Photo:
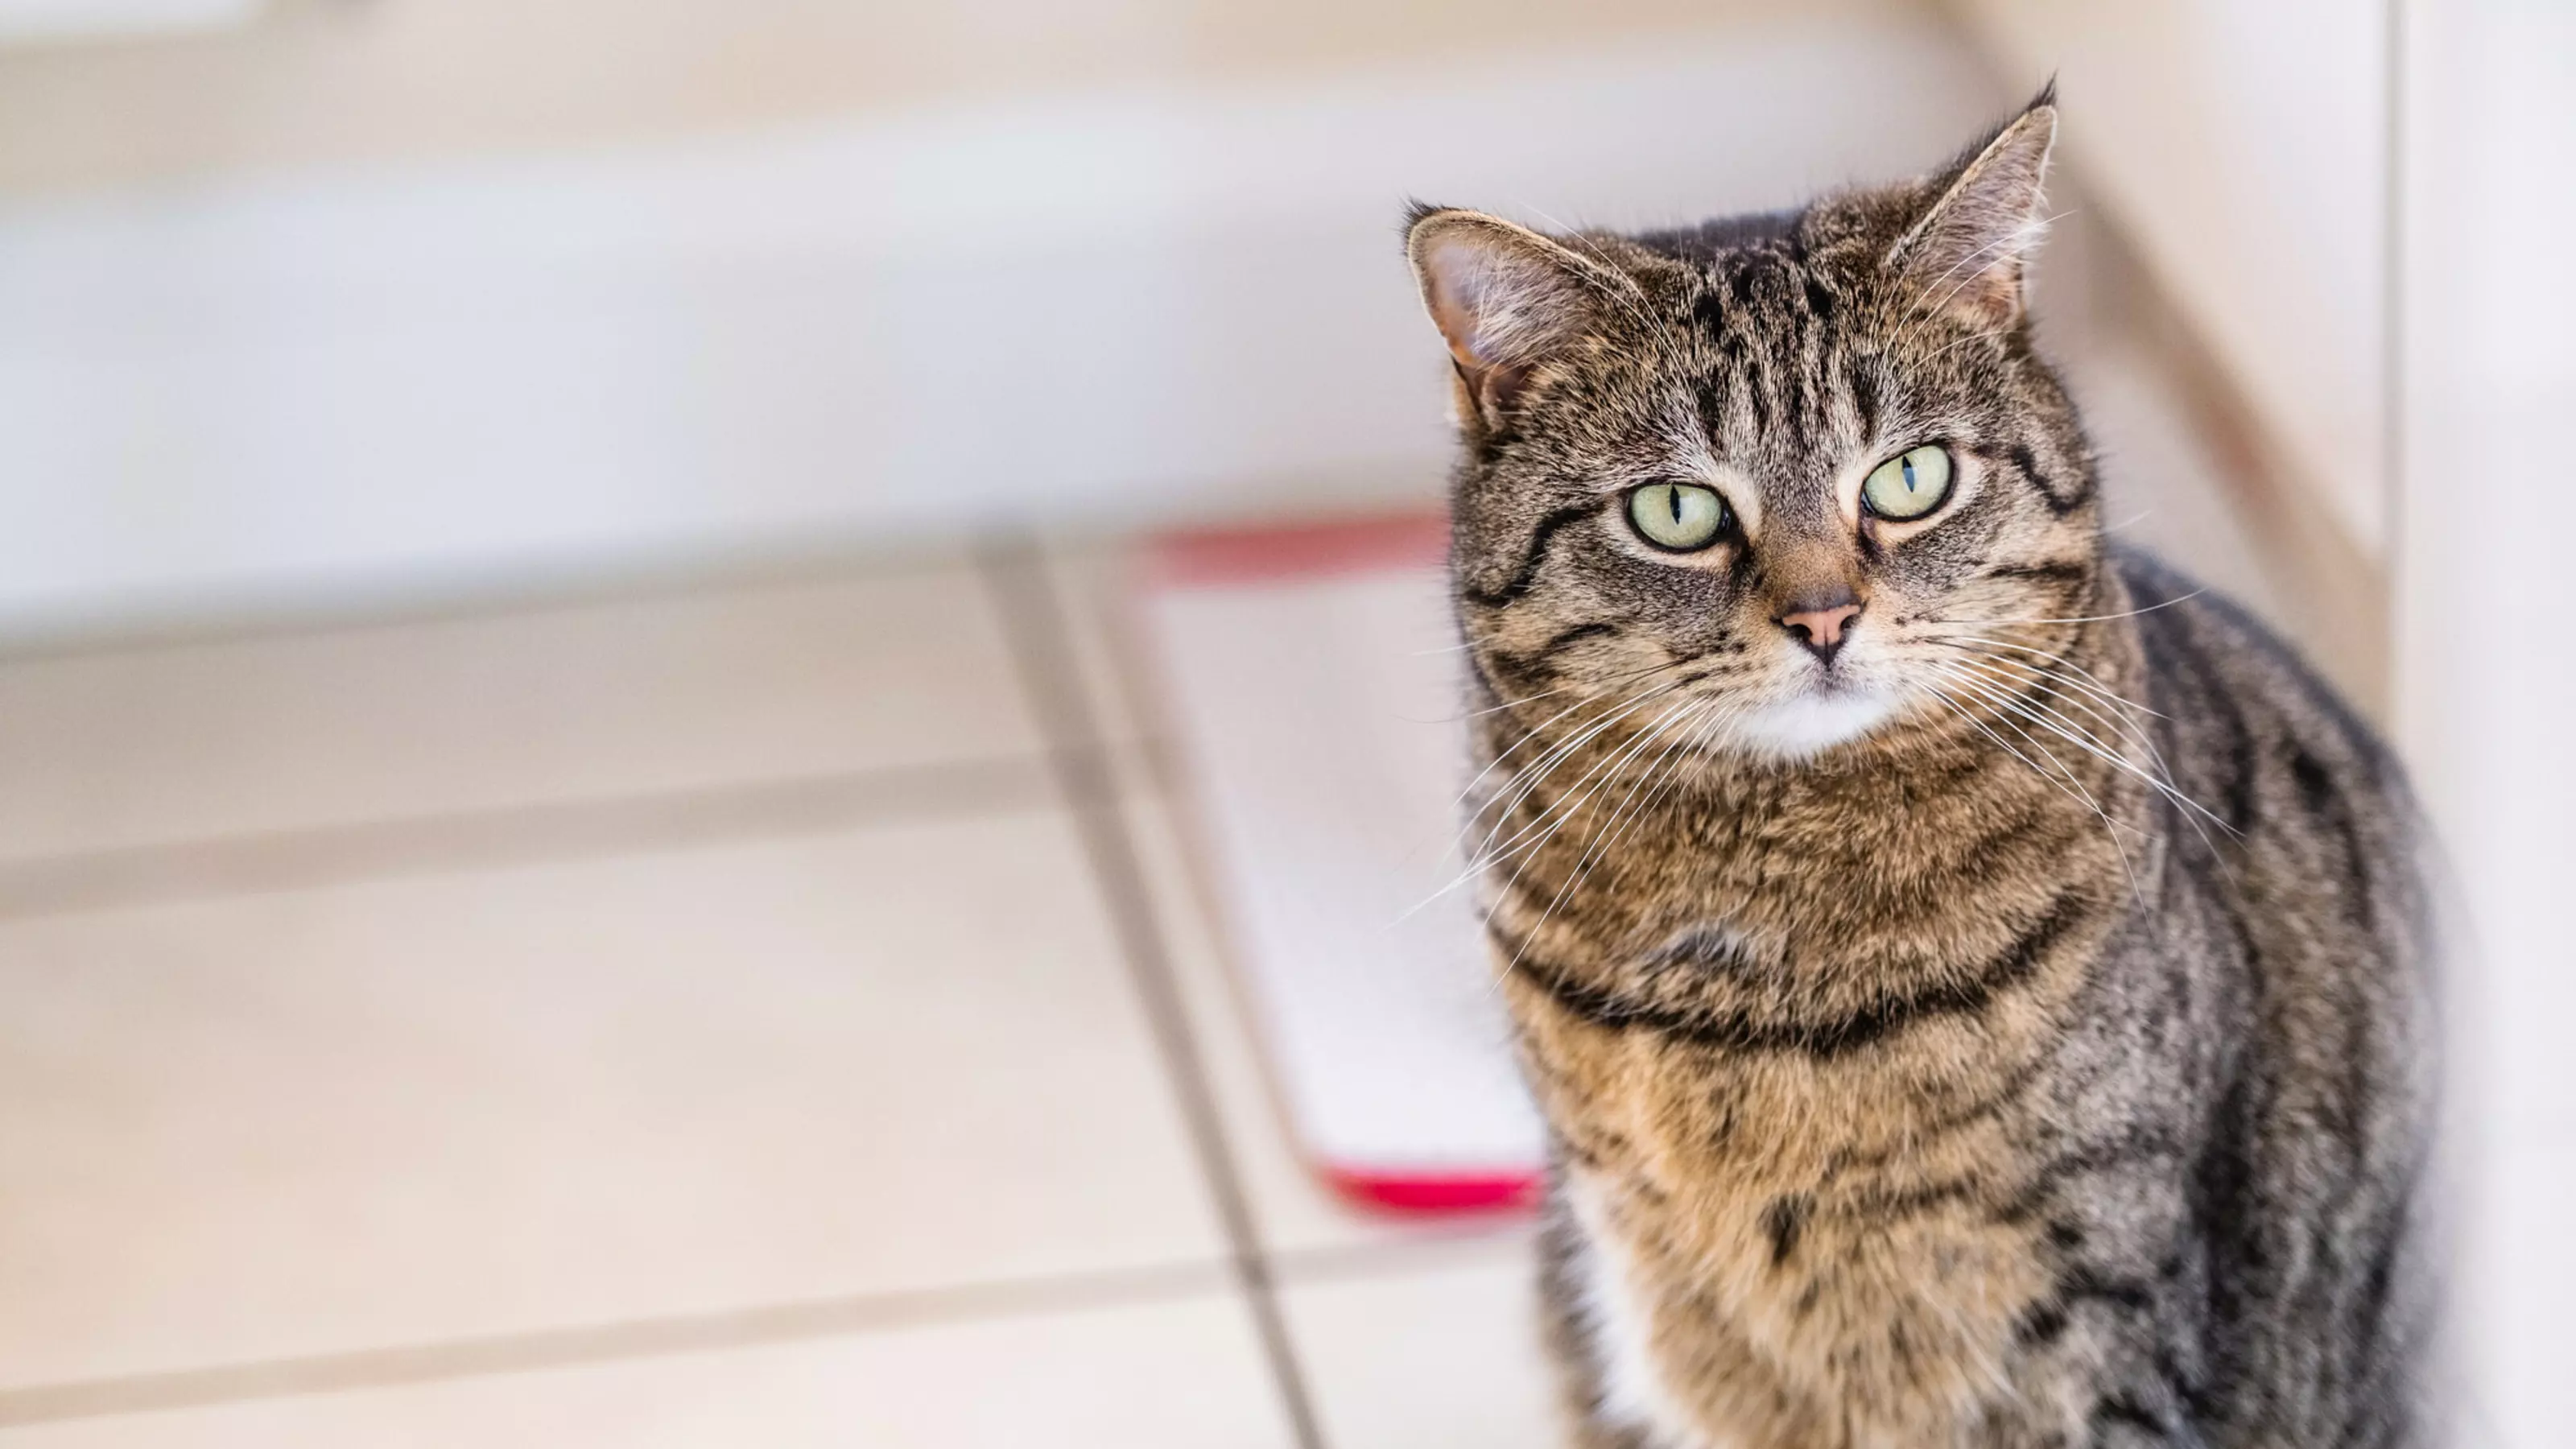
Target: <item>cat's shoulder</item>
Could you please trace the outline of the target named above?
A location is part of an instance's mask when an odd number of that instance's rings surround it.
[[[2148,674],[2148,706],[2158,715],[2158,731],[2182,758],[2173,763],[2207,789],[2232,776],[2225,793],[2241,799],[2252,786],[2248,778],[2285,769],[2313,789],[2330,786],[2335,794],[2373,799],[2377,809],[2406,809],[2411,793],[2393,753],[2362,714],[2286,638],[2244,606],[2145,550],[2123,546],[2111,555],[2127,592]]]
[[[2237,601],[2146,550],[2126,546],[2113,549],[2111,559],[2130,597],[2130,609],[2152,674],[2161,689],[2221,692],[2243,706],[2268,706],[2293,712],[2305,728],[2322,728],[2358,747],[2378,748],[2377,735],[2352,705],[2288,639]]]

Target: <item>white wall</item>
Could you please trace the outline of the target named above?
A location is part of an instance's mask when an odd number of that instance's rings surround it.
[[[2568,1368],[2576,1363],[2576,1235],[2567,1230],[2576,1196],[2575,932],[2568,909],[2576,870],[2576,631],[2568,603],[2570,521],[2564,482],[2576,400],[2576,273],[2568,259],[2576,218],[2568,161],[2576,153],[2576,9],[2539,0],[2420,0],[2410,6],[2407,266],[2408,434],[2398,565],[2400,734],[2444,835],[2474,931],[2463,1052],[2486,1173],[2468,1233],[2481,1298],[2469,1313],[2493,1436],[2482,1442],[2541,1449],[2568,1444]]]
[[[1285,80],[984,102],[523,160],[459,159],[361,175],[226,179],[0,205],[0,622],[417,584],[508,571],[935,530],[1002,518],[1042,524],[1160,510],[1263,506],[1340,491],[1427,493],[1446,459],[1444,375],[1397,250],[1399,208],[1413,194],[1548,219],[1629,223],[1789,202],[1819,185],[1921,169],[1963,143],[2004,103],[1949,33],[1921,20],[1844,18],[1824,29],[1783,25],[1420,67],[1395,62]]]
[[[1482,56],[1581,48],[1644,35],[1755,31],[1779,21],[1815,28],[1922,11],[1925,0],[1356,0],[1251,5],[1238,0],[323,0],[0,0],[0,43],[9,40],[8,11],[259,10],[255,23],[217,32],[114,43],[0,45],[0,192],[193,181],[320,167],[347,172],[398,163],[652,142],[705,133],[945,104],[1137,87],[1260,83],[1363,64],[1401,62],[1426,81]]]
[[[2030,77],[2059,73],[2067,153],[2255,408],[2314,497],[2365,551],[2379,552],[2386,532],[2379,412],[2385,129],[2385,10],[2372,0],[1958,0],[1981,34]]]

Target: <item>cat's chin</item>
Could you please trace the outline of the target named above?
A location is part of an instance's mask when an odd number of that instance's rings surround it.
[[[1810,692],[1753,710],[1729,724],[1726,743],[1741,752],[1783,761],[1802,761],[1866,735],[1898,713],[1899,697],[1891,690],[1875,687],[1848,688]]]

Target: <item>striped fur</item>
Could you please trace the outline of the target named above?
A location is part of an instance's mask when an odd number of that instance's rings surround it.
[[[1472,212],[1418,210],[1408,243],[1460,374],[1453,574],[1478,690],[1476,811],[1495,960],[1555,1148],[1544,1276],[1578,1444],[1608,1449],[1861,1449],[1865,1446],[2401,1446],[2430,1441],[2421,1396],[2434,1292],[2425,1195],[2433,1024],[2408,794],[2390,756],[2296,659],[2241,612],[2101,538],[2091,453],[2060,382],[2033,352],[2019,289],[2056,113],[2047,97],[1941,176],[1681,233],[1545,237]],[[1622,513],[1627,488],[1671,478],[1717,489],[1736,519],[1720,544],[1685,556],[1647,546]],[[1930,441],[1956,460],[1953,501],[1920,523],[1870,517],[1855,500],[1872,465]],[[1845,590],[1862,605],[1842,652],[1821,663],[1778,619]]]

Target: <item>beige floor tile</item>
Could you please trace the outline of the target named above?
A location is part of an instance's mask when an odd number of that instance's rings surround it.
[[[0,1386],[82,1379],[978,1280],[1217,1256],[1224,1250],[1172,1101],[1068,827],[1052,814],[1022,814],[697,850],[25,919],[0,932]]]
[[[1323,1280],[1290,1279],[1282,1294],[1283,1309],[1326,1440],[1337,1449],[1414,1449],[1418,1446],[1455,1445],[1489,1449],[1559,1449],[1563,1442],[1552,1374],[1541,1350],[1532,1266],[1525,1246],[1506,1251],[1434,1252],[1412,1271]]]
[[[1159,736],[1149,703],[1133,697],[1148,663],[1137,652],[1137,577],[1142,564],[1140,544],[1127,538],[1080,537],[1051,540],[1044,553],[1048,584],[1063,605],[1062,619],[1101,741],[1125,753],[1148,744]]]
[[[229,834],[1024,753],[1037,746],[984,592],[969,568],[941,565],[411,622],[0,661],[0,860]]]
[[[0,1432],[4,1449],[655,1449],[845,1449],[1217,1449],[1271,1449],[1289,1438],[1242,1307],[1230,1295],[1181,1302],[979,1321],[748,1349],[666,1356],[397,1387],[262,1400],[198,1409],[77,1420]]]
[[[1139,656],[1131,591],[1136,558],[1132,542],[1079,540],[1054,544],[1048,556],[1054,584],[1067,603],[1068,622],[1119,781],[1127,793],[1127,815],[1187,1009],[1265,1248],[1288,1252],[1476,1237],[1518,1231],[1518,1218],[1423,1219],[1398,1216],[1352,1204],[1325,1187],[1299,1156],[1269,1080],[1255,1022],[1246,1008],[1203,875],[1192,867],[1199,848],[1165,777],[1152,704],[1137,693],[1150,687],[1150,663]]]
[[[1354,1205],[1327,1188],[1300,1158],[1269,1080],[1255,1025],[1236,981],[1200,875],[1192,869],[1188,830],[1164,795],[1131,777],[1127,812],[1194,1034],[1202,1053],[1262,1244],[1272,1252],[1299,1252],[1516,1234],[1524,1227],[1522,1214],[1475,1215],[1464,1218],[1408,1217]]]

